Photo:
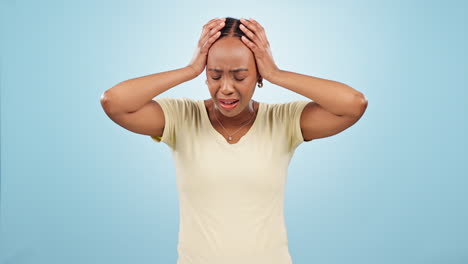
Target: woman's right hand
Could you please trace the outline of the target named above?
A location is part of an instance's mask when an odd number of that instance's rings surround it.
[[[193,69],[197,76],[203,72],[205,68],[207,60],[207,57],[209,49],[214,42],[221,34],[220,30],[225,26],[225,18],[220,19],[216,18],[211,20],[203,26],[203,29],[196,49],[192,59],[188,66]]]

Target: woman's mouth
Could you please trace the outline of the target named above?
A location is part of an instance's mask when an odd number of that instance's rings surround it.
[[[219,100],[221,106],[225,109],[229,110],[234,108],[238,105],[239,101],[240,100],[232,101],[232,103],[226,102]]]

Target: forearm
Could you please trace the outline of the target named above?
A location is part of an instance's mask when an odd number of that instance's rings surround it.
[[[186,67],[164,72],[157,73],[132,79],[126,80],[105,91],[101,98],[105,103],[107,110],[111,112],[133,112],[138,110],[145,104],[157,96],[169,89],[177,85],[190,80],[197,76],[191,67],[187,66]]]
[[[365,100],[364,94],[342,83],[334,81],[282,70],[280,70],[272,76],[270,82],[277,85],[285,88],[302,95],[312,100],[328,111],[336,115],[359,115],[362,108],[362,104]]]

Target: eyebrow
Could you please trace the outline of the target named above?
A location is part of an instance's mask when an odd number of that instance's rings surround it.
[[[237,69],[229,70],[229,72],[237,72],[244,71],[248,71],[248,69],[243,68],[239,68]],[[223,72],[223,71],[219,69],[214,69],[210,68],[207,70],[212,71],[219,72]]]

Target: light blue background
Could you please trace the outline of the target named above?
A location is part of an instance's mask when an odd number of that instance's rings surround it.
[[[1,0],[1,11],[1,259],[1,264],[76,263],[176,263],[179,210],[173,161],[168,146],[151,141],[150,137],[133,133],[112,122],[103,111],[99,101],[102,93],[123,80],[183,67],[191,60],[203,25],[214,17],[254,17],[265,27],[275,61],[281,69],[342,82],[365,94],[369,102],[367,111],[358,123],[338,135],[301,144],[291,162],[286,190],[285,211],[290,251],[294,264],[367,264],[468,263],[467,97],[467,1],[350,1],[164,1],[25,1]],[[204,73],[195,79],[168,90],[163,96],[209,99]],[[307,98],[265,81],[263,88],[256,91],[253,99],[265,102],[284,102]]]

